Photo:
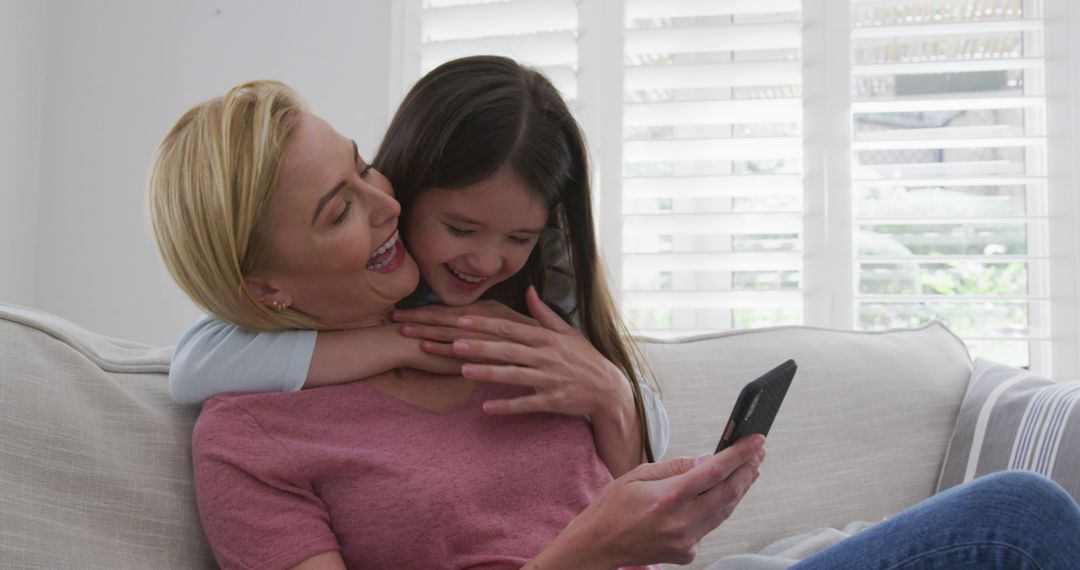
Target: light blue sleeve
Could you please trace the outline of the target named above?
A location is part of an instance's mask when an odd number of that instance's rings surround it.
[[[670,430],[668,414],[659,396],[647,382],[641,382],[641,390],[649,433],[649,438],[655,460],[659,462],[666,452],[669,444]]]
[[[197,323],[183,335],[175,349],[169,373],[169,392],[174,401],[181,404],[197,404],[214,395],[234,391],[297,391],[305,384],[314,349],[317,332],[308,330],[301,331],[255,332],[208,317]]]

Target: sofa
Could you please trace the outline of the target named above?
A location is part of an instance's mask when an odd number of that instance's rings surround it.
[[[821,527],[839,528],[854,521],[877,521],[933,494],[971,371],[971,361],[963,343],[937,323],[917,329],[868,333],[800,327],[785,327],[715,334],[671,341],[639,339],[670,415],[671,443],[666,457],[712,452],[741,385],[786,359],[794,358],[800,367],[768,440],[769,455],[759,480],[730,519],[702,541],[693,567],[701,568],[727,554],[755,552],[778,539]],[[165,384],[172,348],[148,346],[95,334],[61,318],[37,310],[0,304],[0,568],[213,568],[215,563],[199,525],[192,490],[189,435],[199,409],[175,405],[169,398]]]

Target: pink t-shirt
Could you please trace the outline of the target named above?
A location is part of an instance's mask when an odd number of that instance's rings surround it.
[[[286,568],[317,554],[338,550],[350,568],[518,568],[538,553],[613,479],[597,455],[590,426],[584,418],[553,414],[488,416],[481,409],[482,401],[523,394],[523,388],[477,382],[466,406],[444,413],[432,412],[357,383],[286,393],[233,393],[212,398],[206,403],[193,431],[196,493],[203,526],[222,568]]]

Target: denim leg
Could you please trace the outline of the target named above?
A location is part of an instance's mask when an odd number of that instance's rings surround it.
[[[801,570],[818,569],[951,569],[955,568],[1080,569],[1080,508],[1067,492],[1050,479],[1026,471],[1008,471],[983,477],[930,498],[801,562],[793,567]]]

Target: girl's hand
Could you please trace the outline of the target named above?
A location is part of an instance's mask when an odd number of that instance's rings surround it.
[[[404,364],[404,367],[411,368],[434,374],[443,375],[456,376],[460,375],[461,368],[466,362],[457,358],[442,356],[424,351],[420,346],[422,342],[411,339],[402,339],[405,340],[411,340],[413,344],[410,348],[409,355]]]
[[[456,324],[463,330],[486,338],[463,338],[453,341],[448,354],[443,346],[434,348],[438,354],[472,361],[462,367],[462,374],[469,379],[518,385],[534,388],[534,394],[507,400],[492,400],[484,403],[484,411],[491,414],[517,414],[539,412],[551,412],[571,415],[594,416],[633,408],[633,396],[629,382],[618,368],[601,355],[579,331],[564,321],[540,300],[534,288],[530,287],[526,294],[527,304],[536,324],[523,323],[521,319],[494,318],[469,315],[458,318]],[[422,344],[423,351],[432,349]]]
[[[480,316],[505,319],[523,324],[539,326],[538,321],[522,314],[497,301],[484,300],[468,305],[455,307],[440,305],[432,305],[412,309],[392,311],[391,317],[393,321],[400,324],[399,331],[402,336],[419,339],[421,349],[430,354],[450,359],[460,360],[453,352],[452,343],[457,340],[468,339],[499,340],[497,337],[466,331],[458,327],[457,322],[461,316]],[[455,373],[460,373],[460,367]]]
[[[660,563],[688,564],[693,561],[698,541],[728,518],[759,475],[759,467],[765,456],[763,436],[752,434],[717,455],[707,455],[694,459],[683,457],[660,463],[641,465],[609,484],[593,502],[567,526],[551,545],[525,568],[559,567],[604,568]]]
[[[589,417],[592,423],[597,452],[615,477],[625,473],[643,461],[642,442],[632,387],[619,368],[610,362],[576,329],[568,324],[541,301],[533,287],[526,292],[526,303],[534,319],[519,314],[500,303],[486,302],[458,308],[434,307],[395,313],[393,319],[410,320],[410,324],[402,325],[402,335],[422,337],[421,349],[434,355],[471,361],[460,369],[465,378],[524,386],[534,389],[532,394],[511,399],[485,401],[482,408],[489,414],[515,414],[546,412]]]

